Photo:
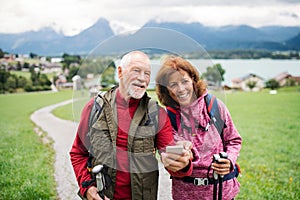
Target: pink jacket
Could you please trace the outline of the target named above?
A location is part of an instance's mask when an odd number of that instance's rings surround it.
[[[210,166],[212,161],[213,155],[223,151],[223,147],[222,140],[216,128],[212,124],[207,131],[194,127],[199,124],[205,128],[210,120],[204,99],[205,93],[189,106],[180,108],[176,115],[178,120],[177,124],[180,124],[179,119],[181,118],[181,124],[183,124],[187,127],[191,127],[193,131],[189,131],[181,125],[178,126],[178,132],[174,132],[174,137],[175,141],[184,140],[188,140],[193,142],[193,149],[192,149],[194,158],[188,170],[184,173],[181,171],[176,173],[170,172],[173,177],[178,177],[188,176],[202,178],[206,178]],[[218,102],[221,118],[225,121],[226,127],[223,131],[226,153],[228,154],[228,158],[231,162],[232,166],[236,163],[241,147],[242,139],[234,125],[229,112],[224,103],[218,100]],[[184,182],[180,179],[174,178],[172,180],[172,195],[174,200],[189,199],[213,199],[213,185],[211,184],[207,186],[197,186],[191,183]],[[223,182],[223,199],[233,199],[239,191],[239,184],[236,178]],[[212,169],[209,172],[209,177],[212,177]]]

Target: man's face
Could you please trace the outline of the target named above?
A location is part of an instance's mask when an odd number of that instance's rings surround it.
[[[127,66],[128,67],[123,68],[119,68],[120,88],[121,90],[125,90],[123,93],[126,99],[126,97],[138,99],[142,98],[147,88],[150,81],[150,77],[151,73],[150,63],[148,58],[142,55],[138,54],[133,54],[130,61]]]

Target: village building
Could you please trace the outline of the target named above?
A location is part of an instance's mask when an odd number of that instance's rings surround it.
[[[279,83],[280,87],[296,85],[299,85],[300,81],[300,77],[294,77],[290,74],[288,72],[284,72],[279,74],[273,79],[275,80]]]
[[[240,78],[236,78],[232,80],[232,89],[240,90],[245,91],[258,91],[262,90],[265,86],[265,83],[264,78],[261,77],[255,74],[251,73],[245,76]],[[250,85],[252,85],[253,88],[252,89]]]
[[[48,73],[54,73],[58,74],[62,73],[62,65],[59,63],[41,62],[43,63],[40,63],[41,68],[43,73],[47,74]]]

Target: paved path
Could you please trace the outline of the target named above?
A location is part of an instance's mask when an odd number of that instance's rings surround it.
[[[31,116],[31,120],[44,131],[48,133],[48,136],[52,138],[54,141],[53,147],[56,153],[54,166],[55,170],[55,179],[57,183],[57,190],[58,198],[62,200],[72,200],[81,199],[77,197],[78,187],[76,181],[75,176],[72,169],[71,164],[69,157],[69,152],[71,148],[72,143],[75,137],[76,126],[78,126],[73,122],[69,121],[58,118],[51,114],[51,111],[57,107],[62,106],[68,104],[72,102],[72,100],[68,100],[54,105],[48,106],[34,112]]]
[[[55,179],[57,183],[57,189],[58,199],[65,200],[76,200],[80,199],[77,195],[78,188],[77,184],[70,161],[69,154],[75,136],[77,125],[73,122],[67,120],[63,120],[52,115],[51,111],[56,108],[73,102],[69,100],[54,105],[48,106],[34,112],[31,116],[31,120],[44,131],[48,133],[48,136],[52,138],[54,141],[53,147],[56,153],[54,166],[55,168]],[[168,174],[163,167],[160,166],[159,193],[159,200],[171,200],[170,180]]]

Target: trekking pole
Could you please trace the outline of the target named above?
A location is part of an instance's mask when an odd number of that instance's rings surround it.
[[[104,200],[105,198],[103,191],[104,189],[105,183],[104,176],[102,174],[103,165],[98,165],[96,166],[92,169],[92,173],[93,173],[95,177],[96,175],[96,182],[99,196]]]
[[[219,175],[219,189],[218,196],[218,200],[222,200],[222,188],[224,175]],[[225,152],[221,152],[220,155],[221,158],[227,159],[228,157],[227,153]]]
[[[213,188],[213,200],[217,200],[217,190],[218,178],[219,178],[217,173],[214,171],[213,172],[214,185]],[[220,160],[220,155],[218,154],[214,154],[213,157],[213,162],[218,162],[219,158]]]

